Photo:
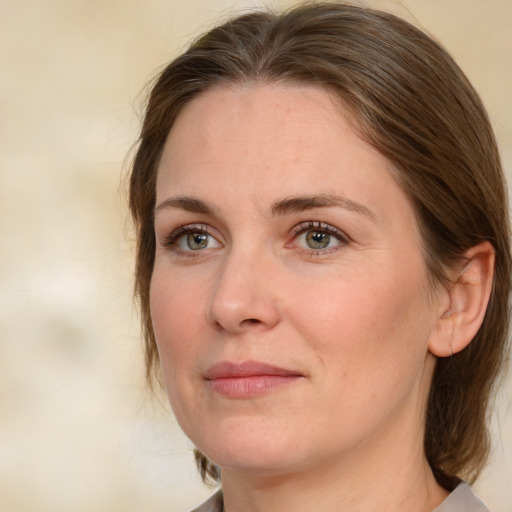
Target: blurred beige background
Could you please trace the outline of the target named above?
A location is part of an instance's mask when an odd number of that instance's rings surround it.
[[[158,69],[196,35],[231,10],[259,6],[258,0],[81,0],[0,0],[0,510],[4,512],[81,512],[184,511],[210,492],[199,483],[192,462],[191,446],[180,433],[164,401],[152,399],[144,384],[137,316],[131,302],[132,245],[121,179],[126,172],[125,156],[137,135],[142,88]],[[425,28],[446,45],[472,80],[488,108],[501,145],[506,171],[512,172],[512,0],[407,0],[366,2],[395,11]],[[479,493],[496,512],[512,511],[512,387],[511,378],[498,398],[495,447],[492,462],[476,486]]]

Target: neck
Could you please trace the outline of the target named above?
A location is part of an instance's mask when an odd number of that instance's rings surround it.
[[[430,512],[444,500],[449,493],[438,485],[426,460],[415,455],[408,456],[405,465],[403,459],[385,462],[381,459],[373,465],[362,465],[356,460],[346,460],[344,465],[339,464],[330,466],[324,464],[317,469],[290,471],[283,473],[250,474],[223,470],[222,479],[226,512],[267,512],[272,509],[282,512],[303,512],[314,510],[325,512],[386,512]]]

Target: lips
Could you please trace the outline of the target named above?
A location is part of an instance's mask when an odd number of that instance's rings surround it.
[[[206,370],[203,376],[205,380],[214,392],[228,398],[249,398],[268,393],[288,384],[295,382],[305,376],[299,372],[256,361],[247,361],[240,363],[222,362],[214,365]]]

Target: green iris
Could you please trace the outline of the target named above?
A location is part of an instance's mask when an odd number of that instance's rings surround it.
[[[306,242],[309,247],[313,249],[324,249],[329,245],[330,241],[330,235],[320,231],[309,231],[306,235]]]
[[[186,241],[187,245],[190,250],[198,250],[202,249],[207,248],[208,244],[208,235],[204,233],[191,233],[187,235]]]

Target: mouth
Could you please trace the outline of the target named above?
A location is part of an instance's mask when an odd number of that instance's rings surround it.
[[[246,361],[241,363],[223,362],[214,365],[206,370],[203,376],[204,379],[215,393],[227,398],[236,398],[241,399],[254,397],[265,394],[292,383],[304,377],[304,375],[299,372],[256,361]]]

